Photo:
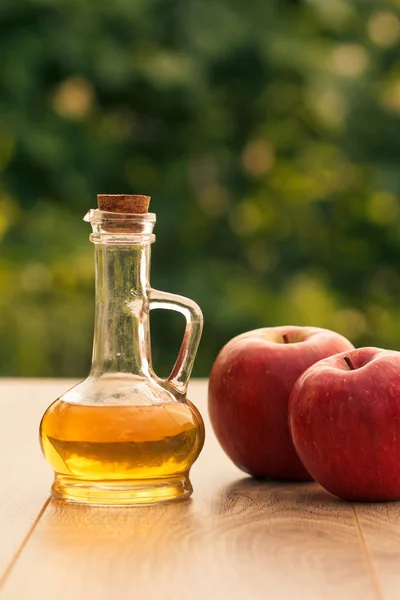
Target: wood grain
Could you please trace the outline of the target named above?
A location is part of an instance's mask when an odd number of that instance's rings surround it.
[[[135,508],[99,508],[65,504],[52,500],[29,534],[29,528],[47,494],[50,480],[45,470],[36,439],[38,419],[48,400],[62,391],[60,382],[47,384],[46,399],[36,400],[38,387],[32,386],[31,401],[39,407],[24,413],[22,402],[10,405],[9,427],[18,416],[29,419],[17,458],[12,456],[13,465],[24,464],[20,456],[29,457],[32,473],[25,484],[20,472],[13,481],[15,488],[10,496],[17,501],[21,486],[25,486],[25,498],[19,519],[21,535],[25,528],[26,542],[8,574],[2,592],[2,599],[83,600],[120,598],[217,600],[232,599],[334,600],[380,599],[351,504],[342,503],[323,491],[317,484],[288,485],[258,482],[244,476],[223,454],[206,419],[207,438],[205,448],[193,469],[192,478],[194,489],[193,499],[180,504]],[[206,418],[206,382],[194,382],[190,388],[190,396]]]
[[[1,446],[0,461],[0,577],[5,571],[20,547],[47,499],[51,474],[40,454],[38,442],[38,429],[41,415],[47,405],[55,399],[52,395],[58,387],[65,386],[66,382],[43,382],[28,380],[0,380],[0,442]]]
[[[376,576],[378,586],[382,597],[397,600],[400,596],[400,502],[355,504],[354,508],[360,527],[367,557]]]

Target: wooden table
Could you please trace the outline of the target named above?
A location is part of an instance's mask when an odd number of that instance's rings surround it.
[[[125,598],[143,600],[261,600],[400,599],[400,503],[373,504],[352,504],[339,501],[315,484],[290,485],[273,482],[260,483],[248,478],[231,464],[220,448],[207,421],[206,402],[206,381],[193,381],[189,396],[201,410],[206,421],[207,435],[206,445],[192,472],[194,494],[191,500],[181,503],[141,508],[104,508],[65,504],[48,498],[52,474],[39,449],[37,430],[41,416],[48,404],[74,382],[64,380],[0,380],[1,430],[0,570],[3,600],[121,600]]]

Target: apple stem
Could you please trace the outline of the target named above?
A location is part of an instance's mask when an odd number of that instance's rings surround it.
[[[288,344],[289,343],[289,339],[287,334],[286,333],[282,335],[282,337],[284,341],[285,344]]]
[[[344,360],[347,364],[350,370],[355,370],[355,368],[349,356],[345,356],[344,359]]]

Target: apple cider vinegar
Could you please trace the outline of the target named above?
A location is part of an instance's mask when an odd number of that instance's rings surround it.
[[[203,426],[196,409],[190,402],[175,402],[148,406],[112,406],[78,405],[58,400],[48,409],[41,423],[40,434],[43,452],[57,474],[53,489],[54,495],[64,499],[69,480],[79,487],[79,481],[122,482],[132,479],[139,480],[151,480],[185,476],[201,451],[204,437]],[[90,494],[82,487],[82,500],[90,501]],[[149,503],[153,498],[145,497],[145,501]],[[160,491],[156,487],[154,497]]]
[[[190,299],[150,287],[150,248],[155,239],[153,232],[156,215],[148,212],[150,197],[131,195],[98,195],[98,209],[90,210],[84,219],[91,223],[93,232],[89,238],[95,245],[96,303],[92,361],[90,373],[86,379],[65,393],[46,410],[40,426],[40,437],[43,454],[54,470],[53,496],[66,501],[91,504],[129,506],[187,499],[193,491],[189,476],[191,467],[201,451],[204,441],[204,426],[200,413],[185,397],[202,331],[203,320],[200,308]],[[153,371],[150,329],[150,311],[154,309],[174,310],[184,315],[186,326],[180,350],[170,375],[164,380]]]

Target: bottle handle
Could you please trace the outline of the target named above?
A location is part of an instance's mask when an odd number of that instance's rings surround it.
[[[157,290],[151,289],[149,300],[149,309],[163,309],[172,310],[183,314],[186,320],[186,326],[183,338],[177,359],[171,372],[167,379],[161,381],[164,385],[171,386],[174,390],[180,394],[185,395],[187,390],[189,380],[193,367],[203,328],[203,316],[200,307],[193,301],[185,297]]]

